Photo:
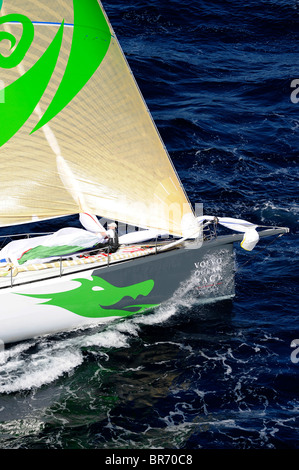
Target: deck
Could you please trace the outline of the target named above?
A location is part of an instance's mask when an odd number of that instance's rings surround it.
[[[0,270],[0,289],[5,289],[20,285],[63,276],[92,269],[106,267],[121,262],[127,261],[132,259],[150,255],[156,253],[156,247],[148,245],[144,246],[133,245],[121,247],[116,253],[109,254],[101,252],[94,254],[81,254],[65,257],[59,257],[48,262],[29,264],[29,262],[22,265],[14,265],[11,263],[1,263]]]

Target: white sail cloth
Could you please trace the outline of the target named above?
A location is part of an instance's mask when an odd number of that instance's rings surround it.
[[[241,244],[241,247],[247,251],[252,251],[254,247],[255,247],[259,240],[259,235],[256,229],[258,226],[247,221],[242,219],[238,219],[227,217],[221,217],[217,218],[217,222],[227,228],[234,231],[243,232],[244,234]],[[206,221],[211,221],[216,218],[213,216],[203,216],[197,218],[198,223],[202,224]]]
[[[0,252],[0,259],[9,260],[17,265],[20,264],[42,262],[51,260],[60,256],[64,257],[82,250],[92,249],[95,245],[109,241],[102,235],[112,236],[111,230],[105,230],[95,215],[87,213],[79,213],[79,219],[84,229],[69,227],[64,228],[52,234],[12,241],[5,246]],[[139,243],[167,233],[152,229],[147,230],[142,230],[122,235],[119,239],[119,244],[126,244]]]
[[[104,227],[100,223],[98,219],[95,215],[88,213],[84,212],[86,213],[80,213],[79,215],[79,219],[82,225],[87,231],[95,233],[104,233],[106,232]]]
[[[155,238],[160,235],[167,235],[167,232],[161,232],[160,230],[152,229],[145,230],[140,230],[128,233],[120,236],[119,239],[119,243],[127,245],[128,244],[139,243]],[[100,233],[107,232],[109,236],[109,230],[105,232],[105,229],[100,223],[98,219],[94,214],[84,213],[79,213],[79,219],[84,228],[89,231],[99,234]]]
[[[40,236],[13,241],[7,244],[0,252],[0,259],[4,259],[9,260],[15,264],[33,263],[37,262],[48,261],[59,256],[66,256],[79,251],[92,248],[99,243],[102,243],[103,237],[99,236],[96,234],[82,229],[70,227],[66,227],[50,235]]]
[[[164,232],[158,231],[154,229],[150,229],[146,230],[142,230],[125,234],[119,237],[119,243],[122,244],[127,244],[140,243],[149,240],[154,239],[159,236],[167,235],[167,232]]]
[[[232,230],[244,233],[243,239],[240,246],[247,251],[252,251],[259,240],[258,232],[256,231],[257,225],[251,223],[245,220],[227,217],[217,218],[218,223]],[[167,235],[167,232],[163,232],[155,229],[150,229],[146,230],[142,230],[129,233],[119,237],[119,244],[130,244],[143,242],[160,236]],[[80,222],[88,231],[97,233],[105,230],[95,215],[86,213],[80,215]],[[196,218],[199,227],[206,221],[216,220],[214,216],[207,215]]]
[[[58,256],[65,256],[86,249],[91,249],[99,243],[103,243],[105,239],[102,234],[108,233],[98,220],[96,216],[86,213],[79,215],[82,224],[86,230],[82,229],[69,227],[59,230],[53,234],[49,235],[20,240],[16,240],[9,243],[0,251],[0,259],[4,259],[9,260],[16,264],[32,263],[52,259]],[[218,223],[229,229],[245,233],[240,247],[250,252],[255,246],[259,240],[259,236],[256,230],[257,226],[245,220],[226,217],[217,218]],[[166,232],[158,231],[154,229],[148,229],[134,232],[123,235],[119,237],[119,244],[127,244],[138,243],[155,238],[160,235],[166,235]],[[200,227],[206,221],[211,221],[216,218],[213,216],[204,216],[196,218]]]

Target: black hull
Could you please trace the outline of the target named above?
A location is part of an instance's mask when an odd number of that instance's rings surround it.
[[[234,285],[234,277],[235,263],[232,243],[224,243],[220,241],[216,243],[203,245],[197,248],[182,248],[163,253],[161,253],[95,270],[93,274],[118,287],[122,287],[150,280],[154,280],[154,286],[151,292],[146,296],[146,302],[150,304],[160,304],[171,299],[175,295],[191,295],[199,301],[206,301],[233,297],[235,292]],[[118,309],[128,305],[128,297],[118,303]]]

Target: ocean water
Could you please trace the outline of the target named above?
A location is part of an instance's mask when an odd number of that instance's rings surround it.
[[[111,325],[11,345],[0,354],[0,449],[175,449],[184,452],[200,449],[299,449],[299,423],[298,226],[298,179],[299,79],[297,46],[299,37],[299,6],[296,0],[197,0],[133,0],[103,0],[104,6],[192,204],[204,203],[204,214],[245,218],[258,224],[288,226],[291,233],[270,244],[262,241],[251,254],[237,248],[236,296],[234,300],[199,306],[190,298],[175,298],[147,315],[129,318]]]

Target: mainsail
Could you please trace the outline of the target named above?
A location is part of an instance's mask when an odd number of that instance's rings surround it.
[[[37,219],[46,219],[85,211],[136,226],[152,228],[178,236],[185,235],[183,227],[195,220],[192,208],[140,92],[101,4],[96,0],[47,0],[15,1],[0,0],[0,130],[0,226],[22,223]]]

